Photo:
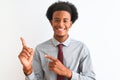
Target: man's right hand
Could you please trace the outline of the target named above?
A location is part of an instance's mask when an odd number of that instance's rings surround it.
[[[34,52],[32,48],[27,47],[27,46],[24,39],[22,37],[20,38],[22,43],[23,48],[19,55],[20,56],[18,56],[20,61],[23,66],[23,70],[26,76],[27,75],[28,75],[32,73],[32,63]]]

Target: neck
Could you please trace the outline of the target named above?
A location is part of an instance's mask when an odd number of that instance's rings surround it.
[[[66,39],[67,41],[68,35],[64,36],[55,36],[54,34],[54,38],[61,43],[65,41]]]

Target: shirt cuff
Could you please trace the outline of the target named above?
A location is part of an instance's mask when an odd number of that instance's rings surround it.
[[[35,75],[33,71],[30,75],[26,76],[25,80],[34,80]]]
[[[72,75],[71,80],[78,80],[79,78],[78,79],[79,75],[79,74],[75,72],[72,71]]]

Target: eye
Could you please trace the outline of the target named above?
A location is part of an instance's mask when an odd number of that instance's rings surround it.
[[[66,20],[64,20],[64,22],[69,22]]]
[[[64,20],[64,24],[65,23],[69,22],[69,20]]]
[[[56,23],[60,22],[60,20],[58,19],[54,19],[55,24]]]
[[[56,18],[55,22],[59,22],[58,18],[57,20]]]

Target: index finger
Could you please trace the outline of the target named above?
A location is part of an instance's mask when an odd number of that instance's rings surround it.
[[[49,55],[45,55],[45,57],[53,61],[56,61],[57,59]]]
[[[26,46],[25,40],[21,37],[20,37],[22,44],[23,47]]]

